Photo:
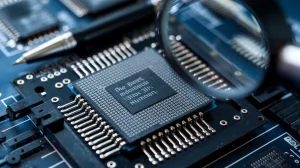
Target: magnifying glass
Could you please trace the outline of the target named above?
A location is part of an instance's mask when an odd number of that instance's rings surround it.
[[[222,99],[244,97],[252,93],[256,90],[266,85],[270,85],[275,81],[280,51],[288,44],[293,44],[293,35],[289,24],[277,1],[273,0],[237,0],[166,0],[163,9],[159,15],[158,34],[160,44],[166,57],[173,68],[189,83],[201,91],[209,95]]]

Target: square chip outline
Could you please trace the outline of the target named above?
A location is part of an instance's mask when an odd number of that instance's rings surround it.
[[[7,3],[7,4],[0,7],[0,22],[2,22],[3,26],[1,29],[10,38],[16,40],[22,39],[26,39],[38,34],[43,33],[47,33],[47,32],[55,29],[59,27],[59,22],[57,18],[45,6],[44,4],[37,0],[19,0],[19,1]],[[20,9],[24,11],[21,14],[20,10],[17,13],[15,9]],[[35,26],[31,25],[35,22]]]
[[[212,99],[206,96],[195,89],[176,74],[163,57],[153,50],[152,49],[144,51],[122,62],[82,79],[72,82],[75,89],[79,93],[99,112],[116,131],[130,143],[135,141],[163,127],[208,105],[212,103]],[[133,115],[104,88],[146,69],[149,68],[167,84],[178,93],[165,99]]]

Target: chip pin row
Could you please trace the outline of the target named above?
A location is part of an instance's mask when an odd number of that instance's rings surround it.
[[[244,35],[238,35],[233,38],[231,42],[231,47],[238,53],[246,58],[254,64],[262,68],[266,68],[268,60],[268,53],[266,47],[261,44],[252,38]]]
[[[165,129],[157,134],[147,138],[143,141],[140,142],[143,152],[148,158],[149,161],[154,165],[159,164],[157,163],[169,158],[173,155],[176,155],[177,152],[181,152],[183,149],[187,149],[189,146],[193,146],[194,144],[199,142],[207,137],[216,132],[216,130],[212,127],[204,120],[202,111],[197,114],[193,115],[193,116],[181,121],[170,127]]]
[[[71,68],[79,78],[82,78],[89,75],[115,64],[136,54],[138,53],[136,51],[127,40],[126,42],[120,43],[120,44],[108,49],[98,53],[99,54],[93,55],[93,56],[83,60],[78,60],[73,64],[70,66]]]
[[[120,151],[121,149],[126,143],[107,123],[99,114],[95,112],[82,97],[81,95],[77,95],[73,101],[57,107],[66,118],[66,119],[70,124],[84,140],[95,152],[102,159],[107,157]]]
[[[171,47],[175,57],[182,67],[192,74],[192,76],[196,78],[197,80],[201,81],[201,83],[208,86],[209,87],[213,87],[217,89],[224,89],[224,90],[228,88],[228,84],[218,75],[209,67],[201,60],[196,56],[184,45],[179,41],[175,40],[175,36],[171,42]],[[222,86],[224,87],[219,87]]]
[[[73,12],[77,17],[81,17],[85,16],[89,12],[88,8],[77,0],[60,0],[62,4],[63,4]]]
[[[137,44],[146,40],[150,38],[156,37],[154,36],[156,35],[154,31],[149,31],[147,32],[142,34],[134,37],[132,38],[132,42],[133,44]]]

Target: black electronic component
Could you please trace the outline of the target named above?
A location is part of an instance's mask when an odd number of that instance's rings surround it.
[[[291,114],[295,111],[299,109],[300,109],[300,102],[298,101],[294,103],[288,107],[282,110],[275,114],[279,117],[282,118],[283,118]]]
[[[300,119],[300,109],[296,111],[285,118],[284,117],[284,122],[288,124],[290,124],[299,119]]]
[[[283,100],[269,108],[271,112],[276,113],[285,108],[289,106],[294,103],[297,99],[293,96],[291,97],[289,97]]]
[[[4,3],[6,5],[0,6],[0,26],[3,30],[11,39],[15,40],[24,39],[28,39],[35,35],[39,35],[45,32],[53,30],[58,27],[59,24],[57,19],[51,13],[40,1],[36,0],[19,0],[21,1],[16,1]],[[6,1],[8,0],[3,0]]]
[[[110,123],[125,139],[129,143],[137,140],[148,134],[161,128],[193,112],[211,104],[211,99],[194,89],[179,77],[169,66],[162,56],[150,49],[139,54],[116,65],[77,81],[73,83],[74,88]],[[145,73],[155,74],[155,78],[152,78],[144,76]],[[158,86],[157,79],[165,84]],[[166,93],[163,92],[165,87]]]
[[[49,128],[52,132],[56,132],[64,128],[64,118],[62,114],[57,110],[55,105],[50,101],[48,101],[44,103],[31,109],[32,112],[31,117],[34,123],[38,126],[42,125],[41,128],[41,129],[43,132],[47,129],[44,128]]]
[[[76,16],[80,17],[84,16],[88,14],[94,14],[108,10],[116,7],[127,3],[132,1],[134,0],[112,0],[108,1],[98,0],[60,0],[63,4],[73,12]]]
[[[17,145],[18,144],[23,142],[28,139],[32,138],[38,134],[40,134],[38,130],[35,127],[34,129],[24,132],[23,133],[18,135],[15,137],[10,139],[3,144],[7,146],[9,147],[12,147]]]
[[[36,94],[33,94],[33,95],[26,97],[23,99],[8,106],[7,111],[8,114],[11,120],[14,120],[24,116],[30,113],[30,108],[32,107],[40,104],[44,102],[43,101],[40,95]]]
[[[11,152],[6,156],[6,160],[8,164],[14,165],[18,164],[25,155],[39,148],[47,142],[46,140],[42,138],[43,139],[38,139],[27,144]]]
[[[277,167],[292,168],[296,168],[296,164],[295,166],[292,161],[289,157],[289,156],[284,155],[278,148],[274,147],[273,147],[261,154],[259,156],[249,163],[244,166],[247,168],[260,168]]]

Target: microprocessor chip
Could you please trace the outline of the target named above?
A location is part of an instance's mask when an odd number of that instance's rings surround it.
[[[26,39],[54,28],[58,26],[58,21],[42,3],[38,0],[22,0],[14,3],[9,4],[3,7],[0,7],[0,21],[5,23],[6,27],[15,38],[16,39]]]
[[[96,13],[102,11],[107,10],[113,7],[115,7],[122,4],[132,1],[133,0],[108,0],[110,1],[104,0],[80,0],[89,10],[90,13]]]
[[[247,168],[267,168],[271,167],[278,168],[296,168],[296,166],[289,157],[289,156],[284,155],[278,148],[274,147],[271,148],[261,154],[256,158],[245,166]]]
[[[60,0],[66,7],[70,9],[73,13],[79,17],[86,16],[84,15],[90,14],[94,14],[108,10],[112,8],[114,8],[132,1],[135,1],[133,0]]]
[[[212,104],[212,100],[208,97],[196,90],[177,75],[161,55],[157,54],[154,50],[148,50],[137,54],[137,55],[115,65],[80,80],[73,82],[74,89],[85,98],[115,129],[118,132],[130,143],[135,141],[181,118]]]

